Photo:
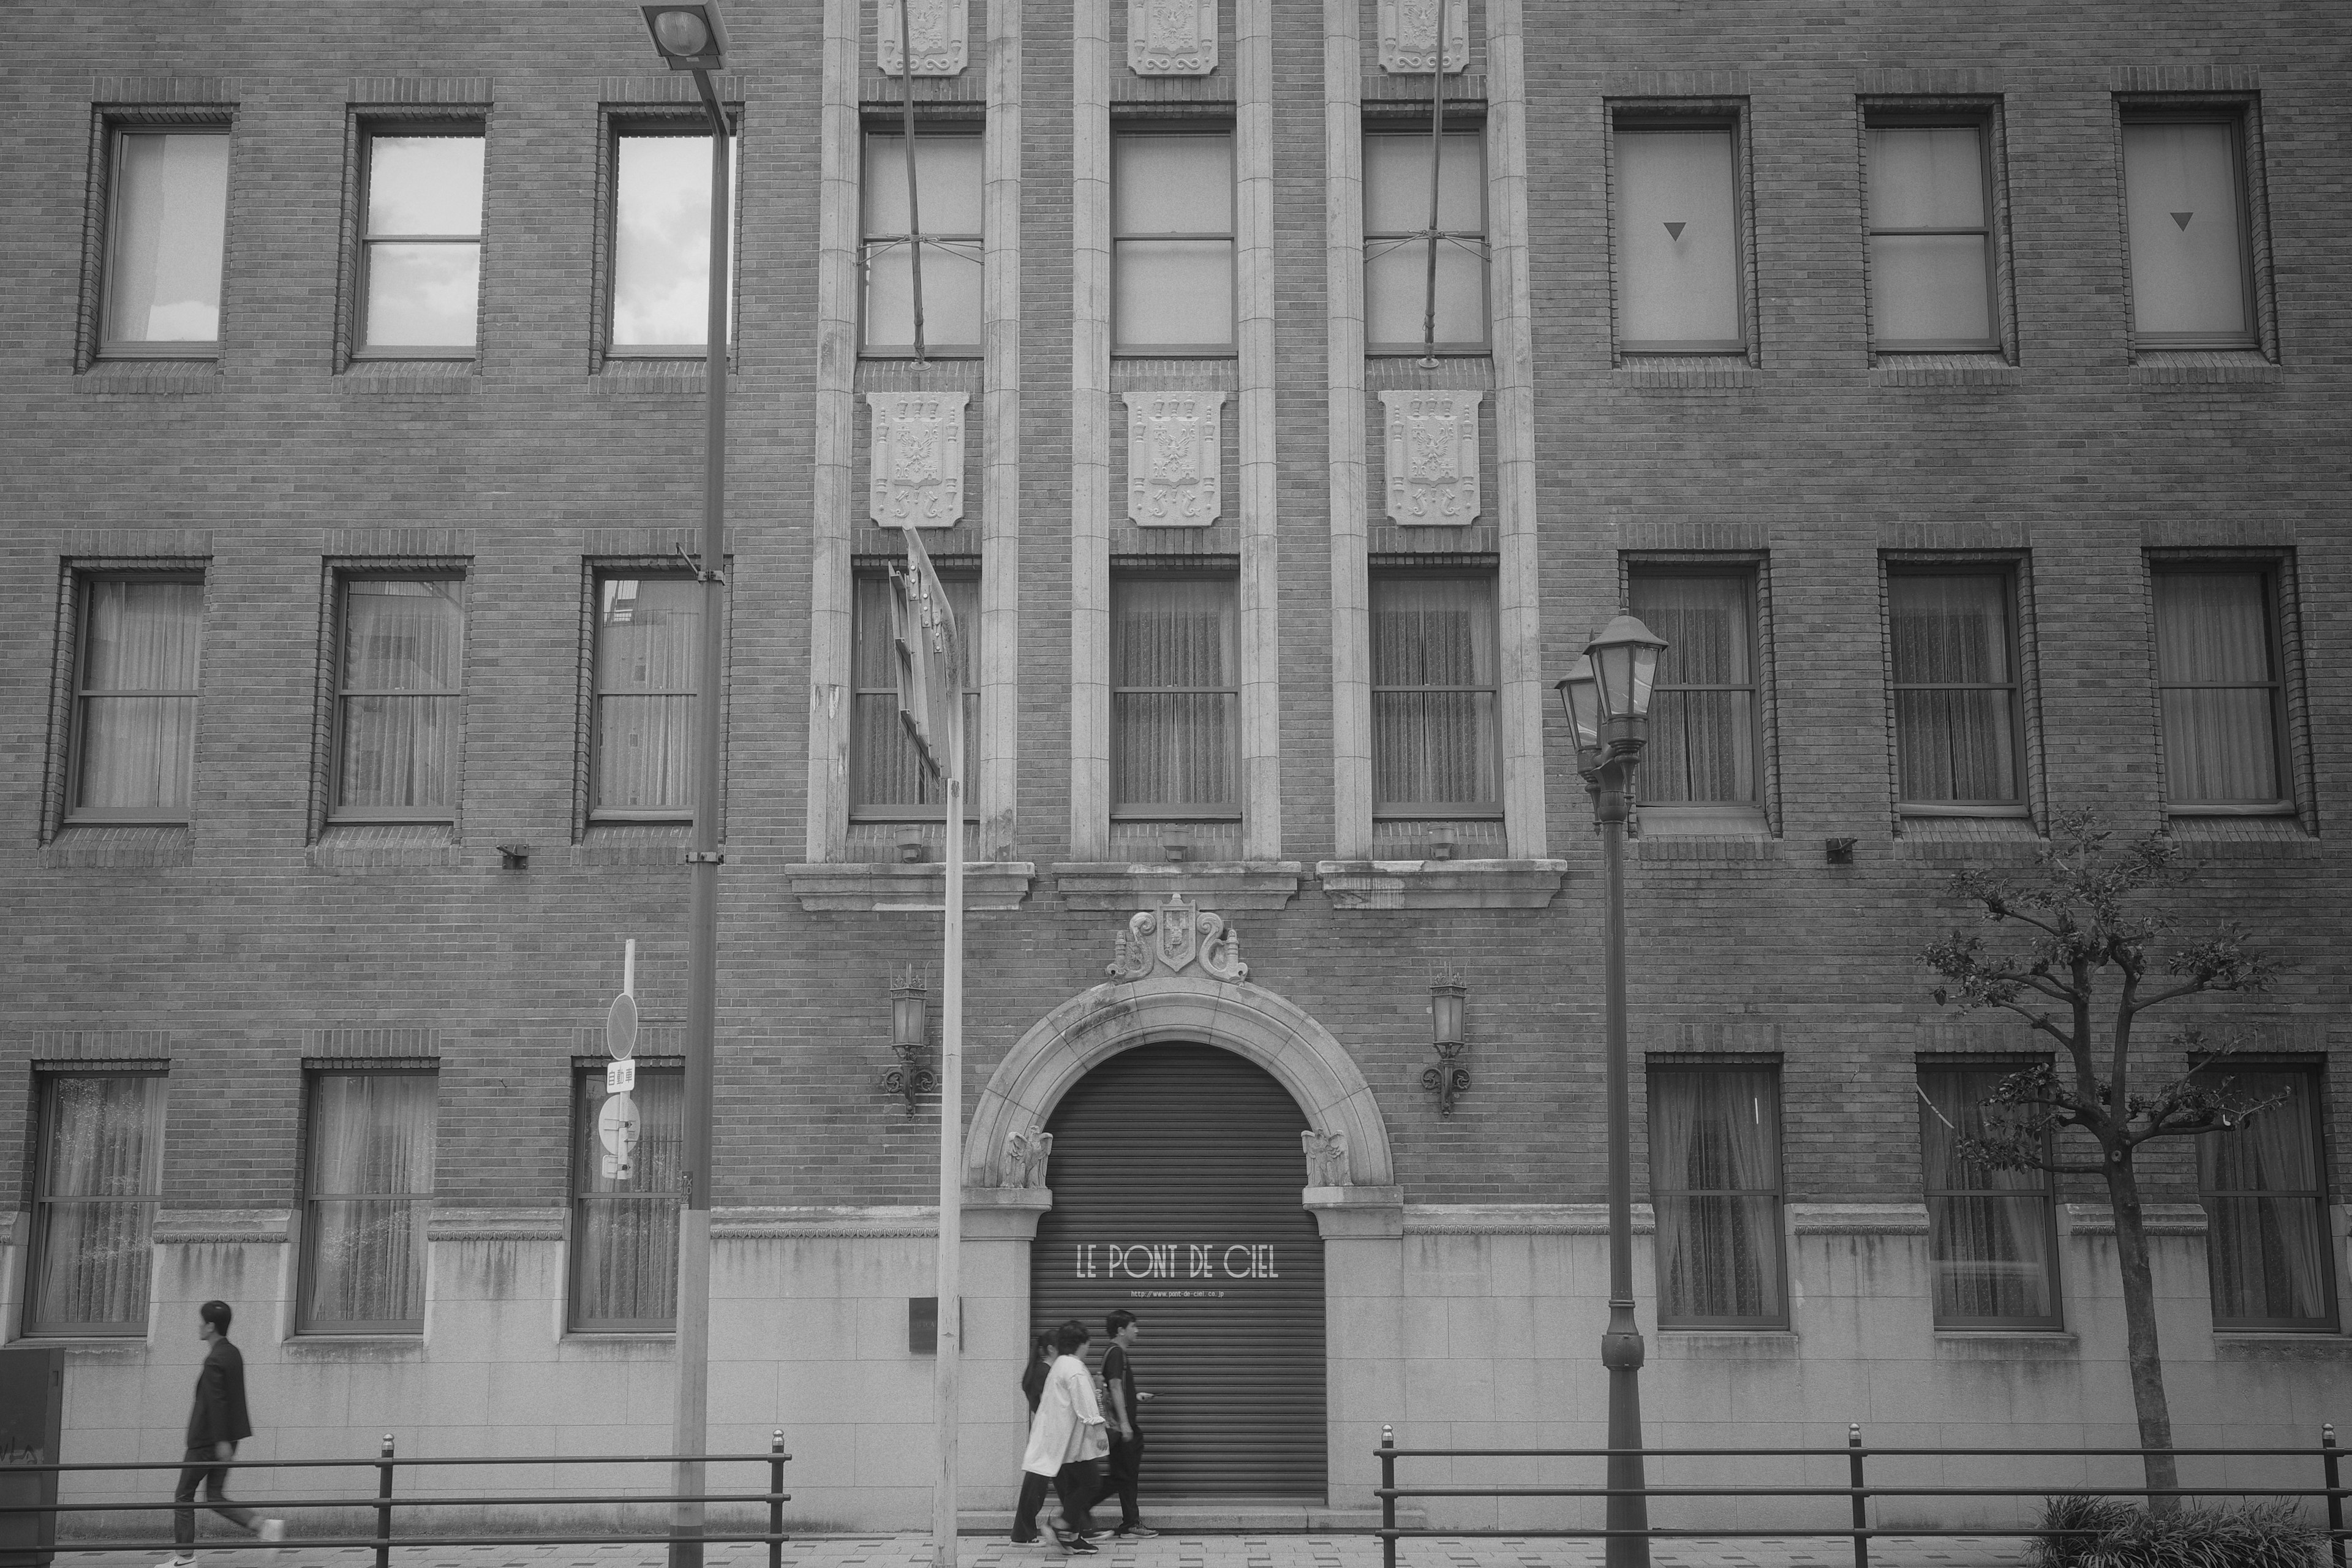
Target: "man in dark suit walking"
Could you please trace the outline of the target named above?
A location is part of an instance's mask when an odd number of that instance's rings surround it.
[[[200,1339],[209,1346],[199,1375],[185,1438],[187,1446],[175,1498],[174,1526],[175,1553],[163,1568],[191,1568],[196,1560],[194,1500],[201,1483],[212,1510],[244,1529],[257,1529],[255,1512],[226,1501],[225,1463],[234,1458],[238,1442],[251,1435],[241,1353],[226,1336],[234,1312],[227,1303],[215,1300],[200,1307]],[[283,1540],[285,1520],[271,1517],[258,1521],[258,1533],[265,1542]]]

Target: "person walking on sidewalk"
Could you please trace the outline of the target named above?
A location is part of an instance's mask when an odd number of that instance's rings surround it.
[[[1038,1541],[1037,1517],[1049,1480],[1060,1500],[1065,1528],[1055,1533],[1060,1545],[1075,1554],[1097,1552],[1090,1538],[1095,1533],[1088,1510],[1097,1495],[1095,1479],[1107,1446],[1103,1440],[1104,1420],[1094,1394],[1092,1376],[1079,1354],[1092,1335],[1075,1319],[1058,1326],[1054,1338],[1059,1353],[1050,1368],[1023,1458],[1024,1479],[1011,1537],[1015,1545]]]
[[[1138,1505],[1139,1468],[1146,1442],[1139,1424],[1140,1402],[1152,1396],[1138,1393],[1131,1351],[1140,1331],[1136,1315],[1123,1309],[1109,1312],[1105,1324],[1111,1342],[1101,1368],[1108,1404],[1109,1451],[1105,1495],[1115,1489],[1121,1501],[1121,1521],[1112,1533],[1115,1539],[1139,1540],[1155,1538],[1159,1532],[1141,1525]]]
[[[162,1568],[192,1568],[196,1560],[194,1501],[201,1483],[212,1510],[246,1530],[257,1529],[255,1511],[229,1503],[226,1497],[226,1462],[234,1458],[239,1442],[252,1434],[247,1402],[241,1353],[227,1336],[234,1311],[227,1303],[217,1300],[205,1301],[200,1309],[199,1339],[209,1346],[196,1384],[194,1403],[185,1435],[186,1450],[174,1500],[174,1554]],[[263,1541],[283,1540],[285,1520],[275,1517],[258,1520],[257,1532]]]

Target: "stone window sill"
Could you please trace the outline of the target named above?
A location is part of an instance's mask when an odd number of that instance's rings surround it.
[[[1870,384],[1874,386],[2014,386],[2025,379],[2020,368],[2006,362],[1998,352],[1885,353],[1878,355],[1871,368]]]
[[[1780,861],[1784,858],[1780,839],[1754,836],[1710,836],[1654,835],[1646,830],[1633,844],[1633,858],[1640,863],[1683,861],[1693,862]]]
[[[157,395],[203,395],[219,392],[223,380],[216,351],[208,351],[205,355],[147,359],[102,359],[73,380],[74,391],[84,395],[143,396]]]
[[[1711,354],[1683,356],[1626,354],[1615,374],[1624,385],[1638,389],[1709,389],[1754,387],[1762,384],[1761,373],[1742,354]]]
[[[2283,378],[2281,369],[2256,350],[2150,350],[2138,353],[2129,369],[2129,382],[2136,385],[2242,384],[2278,384]]]
[[[1108,862],[1053,864],[1050,868],[1055,889],[1070,910],[1092,911],[1139,911],[1158,909],[1179,891],[1203,907],[1221,911],[1283,909],[1297,896],[1304,867],[1297,861],[1183,862],[1161,864]]]
[[[1539,909],[1548,906],[1564,884],[1569,871],[1565,859],[1494,859],[1444,860],[1325,860],[1315,865],[1323,892],[1333,908],[1343,910],[1475,909]]]
[[[1957,1361],[2049,1361],[2071,1359],[2079,1352],[2078,1337],[2074,1331],[2043,1328],[2028,1328],[2014,1330],[1973,1330],[1937,1329],[1931,1337],[1937,1359]]]
[[[467,395],[474,393],[478,383],[478,362],[471,358],[422,358],[412,360],[355,359],[345,373],[334,379],[338,391],[350,395]]]
[[[329,1331],[301,1331],[280,1341],[280,1352],[290,1360],[329,1361],[341,1360],[380,1362],[391,1360],[422,1360],[426,1348],[422,1331],[406,1333],[371,1332],[342,1334]]]
[[[805,910],[815,912],[937,912],[944,906],[946,867],[939,863],[896,864],[842,862],[793,864],[783,868],[787,885]],[[1034,886],[1035,863],[1025,861],[967,861],[964,882],[965,908],[969,910],[1009,910],[1018,908]]]
[[[684,853],[691,847],[691,823],[625,822],[591,822],[586,827],[580,841],[570,847],[572,862],[577,867],[629,866],[685,869]]]
[[[401,868],[454,868],[461,863],[462,852],[454,825],[444,823],[352,824],[329,826],[309,853],[311,865],[321,869],[369,871]]]
[[[68,826],[61,829],[43,849],[43,866],[49,868],[180,868],[193,863],[193,834],[187,824],[156,825],[106,824]]]
[[[2217,1359],[2278,1362],[2285,1361],[2352,1362],[2352,1341],[2336,1330],[2294,1331],[2216,1329],[2211,1332]]]

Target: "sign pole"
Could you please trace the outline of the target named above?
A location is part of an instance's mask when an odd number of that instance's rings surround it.
[[[940,1077],[941,1094],[936,1387],[939,1475],[934,1496],[934,1568],[957,1568],[960,1363],[961,1319],[960,1291],[962,1061],[961,1058],[964,849],[964,748],[961,721],[950,731],[946,796],[943,986]],[[955,709],[960,721],[961,703],[959,690]]]

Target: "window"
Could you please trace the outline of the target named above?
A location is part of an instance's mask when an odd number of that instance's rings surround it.
[[[597,579],[594,661],[594,710],[592,816],[607,819],[690,819],[694,811],[692,736],[697,705],[704,587],[693,578],[604,576]]]
[[[1636,568],[1629,574],[1629,609],[1670,646],[1662,653],[1653,690],[1651,737],[1642,757],[1639,788],[1643,805],[1710,805],[1759,806],[1760,741],[1754,571]]]
[[[456,578],[351,578],[342,582],[334,816],[346,820],[452,820],[455,816],[462,719],[463,583]]]
[[[1114,342],[1118,353],[1231,354],[1235,343],[1233,135],[1223,132],[1128,132],[1114,136],[1113,199]]]
[[[1614,132],[1615,252],[1619,345],[1627,353],[1740,353],[1746,351],[1741,216],[1738,190],[1736,132],[1729,124],[1630,128],[1621,122]]]
[[[683,1194],[679,1163],[683,1155],[683,1071],[677,1066],[652,1066],[640,1059],[633,1099],[641,1135],[626,1174],[621,1173],[601,1142],[598,1120],[606,1100],[602,1064],[583,1068],[578,1074],[575,1110],[574,1199],[571,1247],[571,1327],[584,1331],[669,1331],[675,1327],[678,1212]]]
[[[1871,123],[1866,130],[1872,343],[1877,351],[1986,351],[1999,347],[1994,294],[1988,127],[1980,121],[1957,124]]]
[[[394,357],[471,356],[476,343],[486,140],[478,132],[376,130],[365,139],[365,194],[360,291],[362,326],[359,353]]]
[[[864,820],[944,820],[944,784],[923,767],[899,716],[889,576],[884,572],[858,574],[853,609],[853,679],[855,705],[851,759],[852,816]],[[974,575],[941,574],[957,629],[956,650],[958,678],[963,688],[964,747],[968,774],[978,771],[978,696],[971,659],[979,634],[979,581]]]
[[[26,1333],[81,1335],[143,1335],[148,1316],[152,1218],[160,1195],[165,1079],[158,1072],[107,1071],[38,1074],[41,1129]]]
[[[436,1077],[431,1070],[371,1068],[317,1072],[310,1082],[301,1278],[298,1327],[306,1331],[417,1333],[423,1330],[425,1281],[425,1224],[433,1190]]]
[[[113,134],[100,353],[137,358],[215,349],[219,339],[229,146],[226,126],[213,128],[121,127]]]
[[[2227,1080],[2233,1098],[2275,1102],[2231,1131],[2199,1138],[2200,1189],[2207,1214],[2213,1321],[2217,1328],[2326,1331],[2335,1326],[2334,1285],[2321,1152],[2321,1100],[2317,1073],[2296,1068],[2240,1068],[2233,1065],[2213,1075]]]
[[[1940,809],[1972,806],[2021,808],[2021,725],[2012,582],[2005,571],[1890,571],[1887,584],[1897,761],[1897,789],[1901,809],[1933,814]]]
[[[2266,566],[2238,564],[2208,568],[2159,564],[2153,575],[2166,803],[2170,810],[2200,813],[2292,812],[2284,747],[2284,731],[2274,574]]]
[[[1921,1142],[1927,1202],[1929,1210],[1934,1319],[1938,1328],[2035,1329],[2059,1327],[2055,1279],[2054,1188],[2047,1172],[1997,1170],[1963,1157],[1959,1140],[1980,1135],[1987,1121],[1982,1102],[2016,1065],[1920,1068],[1919,1079]]]
[[[2251,348],[2256,346],[2242,127],[2236,116],[2128,118],[2122,126],[2125,195],[2136,341],[2144,347]]]
[[[913,139],[916,199],[912,215],[921,225],[921,286],[926,353],[979,354],[983,340],[982,273],[982,140],[976,132],[920,131]],[[865,138],[863,278],[866,350],[873,353],[908,353],[914,350],[913,247],[908,190],[908,138],[877,131]]]
[[[1370,578],[1375,813],[1387,816],[1500,815],[1499,748],[1496,721],[1498,654],[1493,576],[1378,572]]]
[[[688,349],[699,354],[707,344],[709,301],[710,136],[678,131],[621,132],[614,137],[614,250],[609,353],[615,355],[661,355]],[[730,137],[730,212],[737,165],[737,139]],[[730,226],[730,278],[733,278],[733,225]]]
[[[1777,1069],[1770,1067],[1653,1067],[1650,1076],[1651,1184],[1655,1217],[1659,1326],[1778,1325],[1787,1321],[1782,1291],[1781,1170]]]
[[[1237,819],[1238,696],[1237,584],[1233,578],[1134,574],[1113,579],[1111,638],[1113,815],[1145,819]]]
[[[1444,132],[1435,188],[1438,212],[1432,226],[1432,138],[1425,129],[1417,132],[1400,128],[1366,133],[1363,148],[1366,342],[1370,353],[1419,352],[1426,342],[1441,351],[1485,353],[1489,340],[1483,136],[1476,129]],[[1435,245],[1434,295],[1431,294],[1431,246]],[[1434,299],[1433,339],[1428,315]]]
[[[136,579],[87,578],[80,581],[80,633],[74,660],[76,694],[67,821],[185,822],[190,814],[204,598],[203,583],[196,578],[143,576]]]

